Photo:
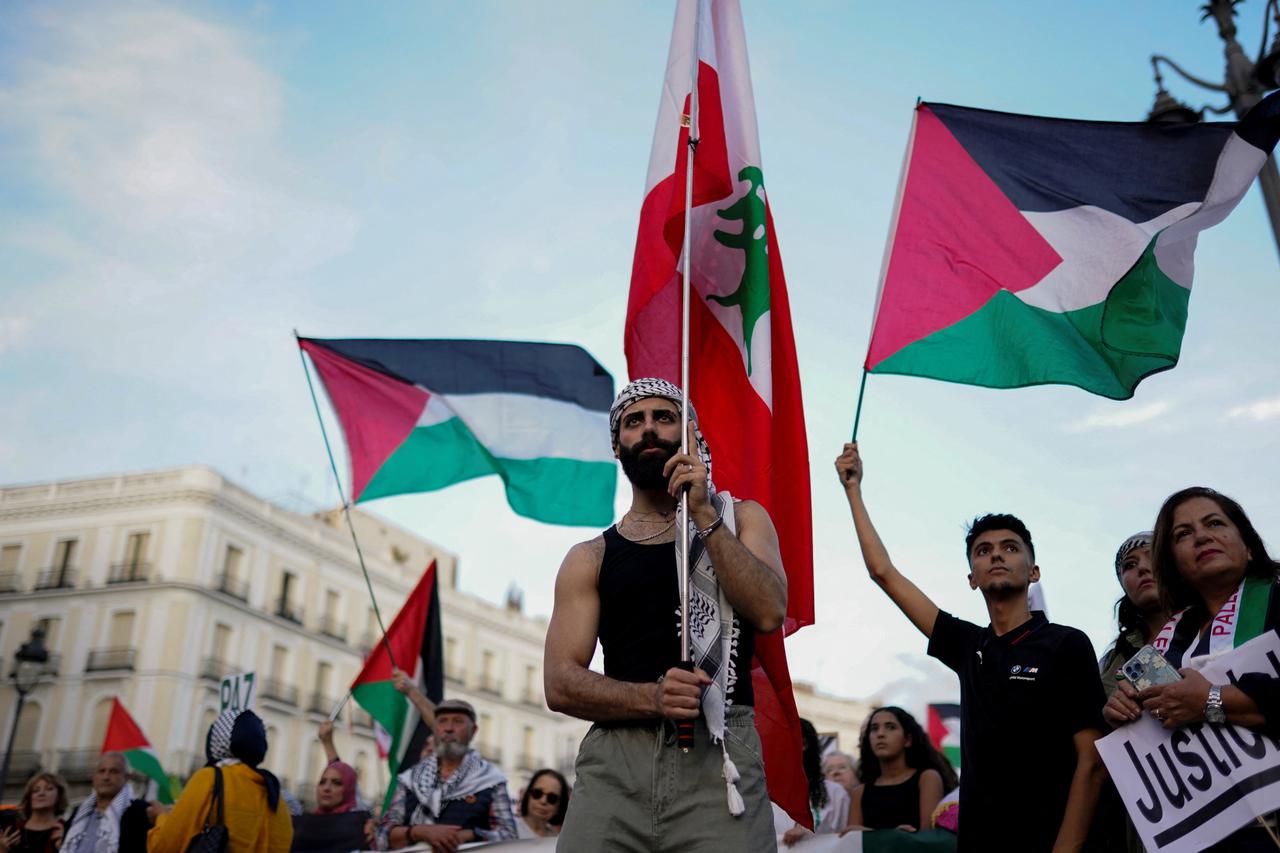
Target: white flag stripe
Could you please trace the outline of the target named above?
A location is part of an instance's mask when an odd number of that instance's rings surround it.
[[[432,395],[419,419],[418,427],[433,426],[456,414],[493,456],[506,459],[564,458],[592,462],[614,462],[607,412],[590,411],[570,402],[528,395],[499,393]]]

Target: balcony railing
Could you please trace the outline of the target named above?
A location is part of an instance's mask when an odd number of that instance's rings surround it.
[[[59,673],[61,664],[61,657],[60,653],[50,652],[46,660],[42,672],[43,675],[56,677]]]
[[[294,707],[298,706],[298,696],[299,692],[296,686],[288,685],[277,679],[269,678],[260,682],[260,694],[263,699],[270,700]]]
[[[534,755],[521,752],[517,758],[516,769],[524,771],[530,771],[537,769],[541,766]]]
[[[221,592],[226,594],[243,602],[248,602],[249,587],[248,582],[239,578],[223,573],[218,576],[216,589]]]
[[[118,670],[131,671],[135,668],[136,648],[104,648],[90,651],[85,669],[86,672],[96,672]]]
[[[303,623],[303,610],[302,606],[285,599],[281,598],[276,601],[275,615],[281,618],[299,625]]]
[[[34,588],[36,590],[68,589],[74,587],[78,573],[75,567],[50,567],[43,570],[38,574]]]
[[[450,684],[457,686],[465,686],[465,679],[460,667],[456,666],[452,663],[446,662],[445,667],[445,681]]]
[[[233,666],[217,657],[211,656],[205,658],[202,662],[200,673],[201,678],[213,681],[220,681],[232,672]]]
[[[524,704],[539,708],[543,707],[543,702],[541,694],[537,690],[530,688],[526,688],[522,695],[521,700]]]
[[[502,764],[502,752],[501,748],[492,746],[480,745],[477,749],[480,755],[491,763],[498,764]]]
[[[501,681],[492,676],[482,675],[477,688],[481,691],[497,696],[501,696],[503,686]]]
[[[57,771],[69,782],[87,782],[92,778],[102,753],[100,748],[80,748],[71,750],[62,750],[58,752]]]
[[[310,712],[327,715],[331,713],[336,702],[334,699],[320,692],[315,692],[310,695],[307,705],[307,710]]]
[[[19,592],[20,580],[20,574],[15,571],[8,571],[4,572],[0,572],[0,595],[13,594]]]
[[[358,648],[363,657],[367,657],[372,650],[380,641],[380,634],[370,631],[366,631],[362,636],[358,645]]]
[[[40,769],[42,764],[40,751],[12,751],[9,770],[9,784],[13,784],[30,776]]]
[[[148,562],[126,562],[112,565],[107,581],[110,584],[117,584],[141,582],[145,582],[149,579],[152,565]]]
[[[319,627],[320,633],[324,635],[341,641],[345,641],[347,636],[347,626],[337,621],[335,617],[326,614],[321,619]]]

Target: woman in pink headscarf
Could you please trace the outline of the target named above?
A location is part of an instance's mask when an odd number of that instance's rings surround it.
[[[350,765],[335,759],[323,771],[316,788],[316,805],[315,814],[337,814],[349,812],[356,807],[357,776],[355,771]]]

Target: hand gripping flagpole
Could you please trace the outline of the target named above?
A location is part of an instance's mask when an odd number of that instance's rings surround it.
[[[376,598],[351,516],[349,503],[345,495],[319,406],[310,371],[300,337],[295,328],[294,333],[308,386],[335,482],[342,504],[344,514],[370,598],[379,627],[382,633],[382,641],[393,669],[398,668],[388,639],[385,625]],[[330,718],[331,722],[336,717],[342,706],[341,703]]]
[[[684,216],[681,329],[681,453],[689,454],[689,363],[691,284],[693,181],[694,159],[699,139],[698,110],[699,45],[701,21],[701,0],[695,0],[694,39],[692,57],[688,143],[686,157],[685,203]],[[681,627],[680,631],[681,665],[691,672],[694,667],[689,634],[689,523],[687,490],[682,490],[680,496],[680,516],[682,520],[677,532]],[[694,720],[677,721],[677,745],[686,754],[694,746]]]

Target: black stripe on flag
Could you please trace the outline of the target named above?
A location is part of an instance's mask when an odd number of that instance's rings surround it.
[[[311,342],[372,370],[440,394],[512,393],[553,399],[575,404],[589,410],[607,412],[613,399],[613,377],[587,351],[577,345],[535,342],[468,340],[353,339],[307,339]]]

